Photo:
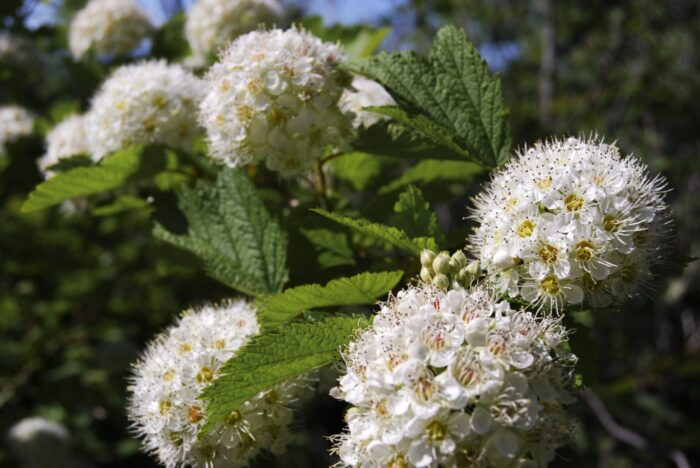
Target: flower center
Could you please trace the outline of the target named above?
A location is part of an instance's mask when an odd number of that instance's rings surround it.
[[[536,182],[536,185],[541,189],[547,189],[551,187],[552,183],[552,178],[550,177],[546,177]]]
[[[239,411],[237,410],[233,410],[232,412],[227,415],[224,419],[225,423],[229,425],[235,425],[241,421],[242,417]]]
[[[163,375],[164,380],[169,381],[170,381],[173,379],[175,375],[175,371],[172,369],[168,369]]]
[[[544,263],[551,264],[555,263],[557,261],[558,253],[558,249],[550,244],[545,244],[541,246],[538,252],[539,256]]]
[[[540,283],[540,287],[547,295],[552,296],[558,295],[560,291],[560,287],[557,279],[553,275],[549,275],[543,279]]]
[[[603,226],[605,230],[612,233],[616,232],[620,229],[621,223],[618,219],[611,215],[605,215],[603,219]]]
[[[202,418],[202,412],[200,407],[195,405],[192,405],[188,410],[188,419],[190,423],[194,424],[201,420]]]
[[[427,425],[425,430],[428,437],[432,441],[439,441],[444,439],[447,433],[446,427],[442,423],[438,421],[433,421]]]
[[[580,197],[574,194],[569,194],[565,199],[565,205],[568,211],[579,211],[583,206],[584,202],[583,198]]]
[[[392,459],[388,464],[386,468],[408,468],[409,465],[407,463],[405,459],[402,455],[398,455]]]
[[[168,400],[161,400],[159,404],[159,411],[161,415],[165,415],[170,409],[172,407],[172,403]]]
[[[575,247],[575,254],[577,259],[581,261],[588,261],[592,258],[595,247],[593,243],[587,240],[585,240],[577,243]]]
[[[534,225],[532,221],[528,219],[524,220],[517,229],[517,233],[521,238],[525,238],[531,236],[534,231]]]
[[[213,378],[213,373],[212,371],[209,367],[205,366],[203,366],[196,375],[196,381],[199,383],[203,383],[211,381]]]

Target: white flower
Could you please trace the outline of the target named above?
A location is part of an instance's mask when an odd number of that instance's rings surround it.
[[[218,424],[204,437],[198,438],[198,433],[206,419],[205,403],[197,398],[216,376],[222,365],[260,331],[254,307],[241,299],[185,312],[179,322],[151,342],[140,361],[136,364],[131,379],[128,415],[139,435],[143,437],[145,448],[156,456],[167,468],[184,466],[205,467],[242,467],[263,450],[280,453],[291,438],[288,428],[293,416],[289,405],[298,399],[306,384],[303,378],[282,384],[259,394],[243,404]]]
[[[200,106],[200,123],[206,129],[211,156],[229,166],[235,167],[263,160],[268,168],[286,177],[297,175],[309,169],[329,147],[347,147],[347,142],[352,133],[351,115],[342,113],[337,104],[349,77],[336,67],[344,57],[336,45],[324,43],[301,29],[258,31],[241,36],[221,54],[220,61],[211,68],[205,77],[207,94]]]
[[[34,123],[34,117],[32,113],[23,107],[11,105],[0,106],[0,156],[7,151],[6,144],[15,141],[20,138],[32,134]]]
[[[196,108],[201,96],[201,80],[178,65],[169,65],[163,61],[148,61],[142,63],[120,67],[104,82],[92,102],[91,109],[86,117],[89,123],[88,139],[93,158],[98,160],[110,153],[135,144],[150,143],[161,143],[177,149],[190,150],[193,137],[197,134]]]
[[[40,417],[29,417],[21,420],[11,427],[8,436],[9,445],[25,466],[35,468],[68,467],[68,461],[70,453],[69,442],[69,434],[66,428],[60,423]]]
[[[276,0],[198,0],[187,12],[185,26],[185,35],[192,51],[196,57],[205,58],[241,35],[253,31],[261,25],[274,25],[281,22],[283,18],[283,9]]]
[[[137,0],[90,0],[86,6],[78,12],[70,23],[69,32],[69,47],[75,59],[81,59],[92,49],[98,55],[126,55],[151,33],[153,26],[148,18],[138,5]]]
[[[345,90],[340,100],[340,105],[343,110],[351,112],[355,114],[354,126],[367,128],[385,118],[381,115],[376,113],[362,110],[363,108],[373,106],[387,106],[396,105],[395,101],[383,87],[378,83],[362,76],[356,76],[352,82],[351,89]]]
[[[593,307],[606,307],[614,301],[620,302],[635,292],[649,274],[651,266],[659,260],[669,225],[669,210],[664,201],[666,182],[660,177],[650,178],[644,165],[634,157],[621,158],[617,147],[594,140],[571,139],[541,143],[521,153],[496,174],[483,192],[476,197],[472,218],[480,224],[470,239],[472,253],[478,257],[490,283],[501,293],[514,297],[519,295],[533,304],[559,310],[566,304],[576,304],[585,301]],[[634,266],[624,270],[631,263],[630,256],[634,257]]]
[[[88,142],[86,129],[87,123],[83,115],[71,115],[63,120],[50,131],[46,137],[46,153],[39,159],[37,163],[41,171],[47,179],[55,174],[48,169],[62,160],[78,155],[86,155],[90,153]]]
[[[347,432],[333,437],[336,452],[344,465],[367,467],[404,466],[432,467],[441,466],[500,466],[544,460],[566,439],[568,432],[565,428],[552,435],[540,429],[555,426],[550,417],[565,422],[564,406],[573,400],[568,392],[576,359],[561,346],[567,332],[559,318],[539,317],[523,310],[512,310],[507,302],[498,302],[484,289],[453,289],[446,292],[425,282],[401,291],[382,306],[372,325],[350,344],[343,355],[347,370],[330,394],[353,405],[346,415]]]

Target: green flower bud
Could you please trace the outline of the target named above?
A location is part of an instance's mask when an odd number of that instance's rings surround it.
[[[427,283],[431,283],[433,278],[432,277],[432,272],[429,268],[424,266],[423,268],[422,266],[420,273],[420,277],[423,281]]]
[[[462,250],[458,250],[452,255],[451,260],[456,263],[456,271],[458,271],[467,266],[468,261],[465,255]]]
[[[444,275],[450,273],[450,257],[448,252],[442,252],[436,256],[432,264],[433,271],[437,274],[442,274]]]
[[[467,272],[472,276],[475,277],[479,276],[479,275],[481,271],[480,264],[478,260],[474,260],[468,264],[466,268]]]
[[[437,255],[433,252],[429,250],[426,249],[421,252],[420,260],[423,267],[425,267],[430,268],[436,256]]]
[[[441,289],[447,289],[450,285],[450,281],[448,277],[446,275],[442,274],[438,274],[432,279],[432,284]]]

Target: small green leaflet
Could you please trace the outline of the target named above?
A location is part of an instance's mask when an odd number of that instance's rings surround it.
[[[401,250],[413,255],[419,256],[422,250],[427,248],[433,250],[438,249],[434,239],[428,238],[411,238],[404,232],[394,227],[384,225],[359,218],[353,218],[332,213],[322,209],[312,209],[312,211],[340,224],[347,226],[360,232],[379,239]]]
[[[339,350],[353,338],[357,329],[366,327],[369,323],[365,316],[338,315],[326,317],[319,321],[311,322],[291,323],[255,338],[223,366],[218,377],[203,392],[200,397],[207,402],[207,420],[202,429],[203,434],[208,433],[214,426],[242,404],[259,393],[291,379],[301,376],[313,370],[333,362],[338,356]]]
[[[441,239],[443,235],[437,223],[437,216],[423,196],[420,190],[413,186],[409,186],[406,190],[399,195],[399,199],[394,206],[395,215],[391,219],[391,224],[400,229],[412,238],[425,237],[431,237],[437,239]]]
[[[372,109],[392,117],[422,137],[449,150],[449,159],[459,155],[489,167],[495,167],[508,160],[511,144],[510,127],[498,77],[490,74],[487,66],[476,49],[467,39],[463,31],[453,26],[446,26],[439,31],[427,59],[412,52],[382,53],[348,65],[350,69],[380,82],[394,98],[400,107]]]
[[[22,206],[22,212],[29,212],[36,211],[53,206],[70,199],[94,194],[116,189],[127,184],[150,178],[163,169],[165,162],[165,148],[158,146],[134,146],[111,155],[96,166],[79,167],[60,173],[38,185]]]
[[[353,305],[373,304],[378,297],[383,295],[395,287],[404,275],[402,271],[377,272],[367,272],[347,278],[335,279],[323,286],[315,284],[305,285],[289,289],[279,294],[262,298],[257,301],[257,305],[261,322],[268,326],[277,326],[292,319],[307,310],[323,307]]]
[[[159,238],[195,254],[203,260],[209,273],[216,279],[233,288],[250,295],[280,292],[288,276],[286,264],[286,240],[279,225],[268,214],[253,184],[241,170],[222,169],[214,185],[201,182],[194,188],[184,190],[178,195],[179,205],[188,221],[189,231],[182,235],[169,232],[157,223],[153,233]]]
[[[428,159],[422,161],[405,171],[402,176],[381,188],[378,193],[388,193],[402,188],[410,184],[425,185],[436,182],[452,182],[461,183],[465,185],[472,181],[475,176],[483,172],[482,167],[474,163],[463,161],[442,160]]]
[[[354,253],[348,242],[346,232],[335,231],[323,228],[313,229],[307,229],[301,228],[300,232],[312,244],[317,255],[318,264],[322,268],[330,268],[338,266],[351,265],[355,265]]]

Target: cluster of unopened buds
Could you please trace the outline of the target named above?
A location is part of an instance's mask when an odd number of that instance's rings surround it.
[[[420,259],[422,267],[420,273],[421,280],[428,284],[431,284],[441,289],[447,289],[456,284],[466,287],[479,277],[480,271],[479,260],[468,260],[462,250],[458,250],[451,255],[446,250],[436,254],[432,250],[424,249],[421,254]]]

